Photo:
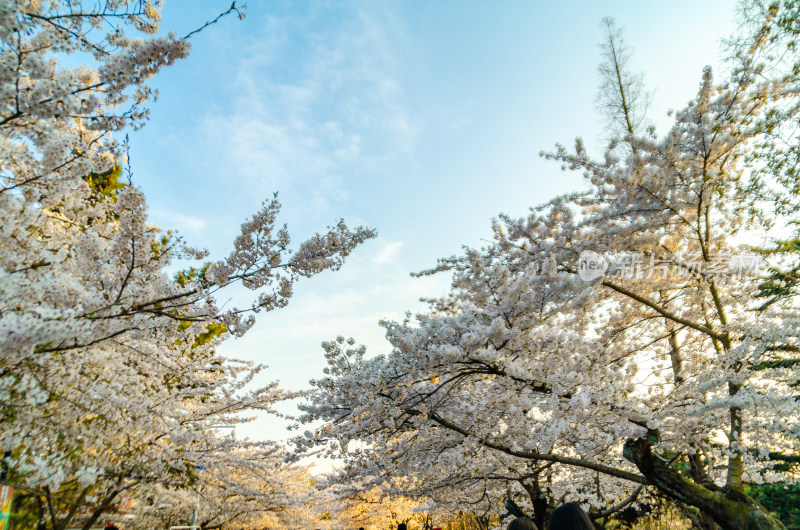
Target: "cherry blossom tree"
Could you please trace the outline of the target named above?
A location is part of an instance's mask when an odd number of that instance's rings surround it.
[[[144,125],[147,115],[146,102],[156,94],[145,82],[160,70],[189,54],[189,37],[157,36],[161,2],[146,0],[91,2],[17,0],[0,4],[0,351],[0,399],[3,425],[0,446],[11,454],[4,461],[13,485],[46,503],[49,528],[89,527],[126,493],[146,485],[170,488],[187,488],[197,479],[195,471],[200,455],[219,455],[222,443],[210,426],[241,423],[258,410],[273,412],[275,403],[293,395],[261,380],[262,366],[221,356],[215,351],[223,339],[244,334],[254,322],[253,314],[286,306],[296,280],[339,267],[354,248],[375,234],[368,228],[349,229],[343,221],[293,247],[287,228],[277,224],[280,205],[274,196],[242,226],[229,257],[206,262],[207,252],[187,246],[176,233],[149,224],[143,192],[124,178],[125,150],[112,134]],[[219,291],[239,284],[256,293],[249,307],[220,309],[215,301]],[[168,270],[193,259],[195,264],[172,277]],[[234,2],[226,14],[244,14]]]
[[[131,513],[135,516],[131,523],[132,527],[145,529],[193,523],[208,529],[221,528],[306,528],[312,524],[308,509],[317,495],[307,468],[300,466],[288,466],[284,464],[284,448],[274,443],[229,443],[218,447],[216,455],[204,455],[202,469],[198,471],[196,480],[190,488],[171,490],[161,486],[143,489],[137,496],[136,505]]]
[[[446,378],[454,378],[454,382],[441,388],[448,396],[448,417],[456,415],[465,422],[485,421],[500,433],[518,436],[533,423],[533,417],[520,426],[513,418],[521,413],[521,403],[533,397],[512,387],[510,393],[497,386],[497,374],[489,373],[489,384],[477,377],[486,368],[472,363],[460,367],[452,357],[443,360],[442,366],[420,365],[412,359],[364,358],[365,349],[341,338],[324,344],[329,364],[327,377],[311,383],[317,388],[316,403],[300,406],[307,411],[304,419],[339,418],[343,423],[329,424],[296,440],[300,453],[328,441],[327,455],[345,457],[347,475],[341,477],[344,483],[357,482],[361,488],[365,477],[371,480],[366,484],[381,484],[388,477],[408,477],[405,487],[392,490],[395,495],[427,498],[430,504],[450,510],[489,516],[502,515],[504,500],[526,495],[525,510],[542,524],[549,515],[549,511],[566,499],[588,503],[595,518],[606,517],[636,501],[642,490],[640,483],[630,484],[629,477],[637,478],[634,474],[613,468],[611,464],[626,467],[622,455],[607,456],[609,447],[597,444],[596,454],[607,464],[597,464],[588,469],[554,466],[553,456],[522,458],[514,452],[500,451],[471,436],[465,436],[463,429],[447,419],[447,430],[434,423],[413,426],[405,413],[398,413],[384,394],[391,389],[405,392],[412,402],[437,389]],[[614,472],[618,477],[605,477],[598,483],[598,472]],[[536,432],[547,432],[551,425],[543,425]],[[354,409],[360,420],[351,423]],[[411,410],[410,417],[421,415]],[[493,395],[498,403],[491,404]]]
[[[792,272],[783,260],[796,259],[796,247],[782,245],[783,253],[755,252],[771,231],[796,223],[796,158],[792,159],[799,105],[794,54],[799,14],[794,2],[771,5],[749,4],[743,35],[732,41],[727,69],[716,81],[709,67],[704,70],[696,98],[675,114],[673,127],[661,137],[639,117],[629,90],[639,79],[616,68],[625,65],[612,37],[606,51],[604,90],[615,92],[600,100],[612,114],[609,145],[601,158],[592,157],[578,138],[573,151],[561,146],[544,156],[586,176],[587,190],[555,198],[518,219],[503,215],[494,224],[494,242],[442,261],[425,275],[448,271],[453,277],[450,295],[430,301],[430,310],[401,322],[383,322],[392,351],[372,358],[343,338],[325,345],[329,366],[326,377],[312,382],[316,392],[304,406],[303,421],[325,420],[325,425],[297,439],[299,452],[321,444],[350,462],[389,473],[424,476],[426,466],[468,460],[478,447],[510,459],[518,470],[522,462],[552,466],[553,482],[542,486],[551,498],[578,501],[597,511],[625,504],[647,486],[692,508],[697,526],[730,529],[783,528],[782,523],[745,493],[749,484],[796,480],[800,440],[797,393],[798,309],[794,291],[765,284],[764,271]]]
[[[334,527],[343,529],[362,527],[369,529],[396,528],[399,523],[404,523],[413,528],[423,528],[425,521],[430,520],[429,513],[425,513],[425,500],[405,496],[400,493],[404,488],[397,481],[389,482],[362,480],[352,476],[344,477],[340,471],[324,477],[319,485],[323,490],[323,495],[328,497],[331,508],[328,514]]]

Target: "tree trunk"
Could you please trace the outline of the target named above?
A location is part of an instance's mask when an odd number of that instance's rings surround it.
[[[108,509],[111,504],[121,491],[122,490],[114,490],[106,496],[101,503],[99,507],[95,509],[87,521],[83,524],[82,530],[90,530],[94,524]]]
[[[488,530],[489,528],[489,517],[487,516],[473,516],[477,526],[479,530]]]
[[[537,528],[544,529],[547,523],[549,514],[548,515],[549,508],[547,499],[544,493],[539,492],[535,498],[532,498],[533,508],[533,518]]]
[[[692,522],[693,526],[701,530],[719,530],[719,527],[709,514],[693,508],[685,510],[687,516]],[[694,454],[689,456],[689,461],[692,479],[696,484],[700,484],[709,481],[709,478],[702,460],[703,459],[699,451]]]
[[[544,529],[549,516],[548,512],[549,508],[546,495],[542,491],[539,485],[538,476],[531,482],[523,480],[520,483],[529,495],[533,510],[532,518],[538,529]]]
[[[692,527],[701,530],[719,530],[720,528],[710,515],[690,506],[681,505],[681,513],[691,521]]]
[[[627,439],[624,448],[624,457],[635,464],[648,481],[666,495],[680,502],[698,508],[702,514],[707,514],[724,530],[785,530],[785,526],[780,521],[747,495],[736,490],[712,490],[694,482],[675,471],[668,463],[657,456],[652,449],[652,442],[647,438]]]

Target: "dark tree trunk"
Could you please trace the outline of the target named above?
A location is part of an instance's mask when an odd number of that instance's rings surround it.
[[[528,494],[532,505],[533,511],[532,518],[538,529],[545,529],[549,516],[549,507],[546,495],[542,492],[537,479],[532,482],[522,481],[520,482]]]
[[[680,502],[697,508],[701,513],[710,517],[724,530],[785,530],[785,526],[780,521],[747,495],[738,491],[712,489],[696,483],[673,469],[670,464],[653,453],[651,441],[647,438],[627,439],[624,448],[624,457],[635,464],[648,481],[666,495]]]
[[[532,498],[533,508],[533,518],[537,528],[542,529],[546,528],[549,514],[549,506],[545,495],[541,492],[534,498]]]

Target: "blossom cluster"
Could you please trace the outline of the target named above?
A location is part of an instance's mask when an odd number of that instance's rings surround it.
[[[120,494],[136,497],[149,488],[186,491],[196,483],[195,467],[200,458],[220,474],[209,476],[248,496],[247,470],[225,467],[233,451],[257,461],[260,452],[219,439],[211,426],[246,422],[256,410],[274,414],[276,403],[294,395],[262,380],[263,366],[221,357],[217,352],[220,342],[252,326],[252,312],[285,306],[295,280],[341,264],[346,256],[375,232],[361,227],[350,230],[344,223],[291,249],[287,231],[275,227],[280,204],[274,199],[244,225],[229,257],[212,263],[202,261],[208,252],[187,246],[176,233],[150,224],[144,194],[122,172],[127,159],[113,133],[144,124],[147,100],[155,94],[145,84],[148,78],[187,55],[190,46],[185,39],[157,36],[160,3],[149,0],[111,0],[95,3],[50,0],[3,2],[0,6],[0,330],[0,399],[3,425],[0,444],[12,454],[4,461],[11,483],[26,492],[48,498],[49,518],[61,527],[89,526],[106,511],[114,510]],[[237,281],[254,291],[251,308],[220,310],[215,297],[219,290]],[[94,63],[69,68],[82,53],[92,54]],[[172,275],[178,260],[194,265]],[[66,499],[76,499],[82,509],[74,511]],[[282,460],[274,450],[271,462]]]
[[[717,82],[706,68],[696,97],[674,115],[674,123],[663,137],[632,122],[628,99],[610,93],[614,123],[626,126],[598,160],[577,139],[574,152],[562,146],[543,156],[586,175],[587,191],[556,197],[520,218],[501,216],[494,224],[495,239],[483,248],[446,258],[421,275],[449,272],[453,277],[449,294],[429,301],[429,309],[398,322],[382,322],[391,348],[376,357],[342,337],[323,344],[329,367],[303,405],[301,423],[320,425],[295,438],[298,456],[321,448],[343,459],[355,477],[408,478],[431,499],[467,510],[483,510],[507,496],[525,495],[535,512],[564,501],[580,502],[597,518],[641,501],[645,485],[699,510],[708,524],[726,528],[783,528],[768,511],[747,497],[744,484],[797,481],[800,450],[800,406],[796,390],[800,375],[800,311],[796,292],[798,252],[797,238],[759,251],[743,244],[745,233],[761,244],[773,228],[790,229],[798,224],[796,184],[780,176],[797,173],[797,163],[779,149],[784,139],[773,136],[784,125],[792,130],[800,117],[796,77],[776,62],[768,35],[788,34],[774,26],[776,20],[798,20],[798,6],[789,1],[764,13],[752,33],[738,40],[730,71]],[[634,76],[613,77],[609,85],[625,96]],[[608,54],[605,72],[619,72],[618,54]],[[798,33],[790,33],[790,50],[794,50]],[[721,281],[737,273],[746,281]]]

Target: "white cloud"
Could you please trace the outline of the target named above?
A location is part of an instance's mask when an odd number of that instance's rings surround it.
[[[250,43],[229,86],[234,98],[224,113],[212,108],[203,116],[199,151],[209,153],[208,164],[225,182],[236,182],[253,194],[265,196],[278,189],[285,201],[297,200],[310,213],[326,216],[337,215],[359,176],[397,156],[408,156],[416,140],[418,128],[406,106],[399,60],[395,52],[399,40],[405,38],[391,9],[354,6],[340,24],[309,28],[304,17],[268,18],[263,40]],[[337,17],[343,13],[336,7]]]
[[[320,343],[340,335],[351,336],[368,347],[370,354],[385,353],[391,346],[384,337],[386,331],[378,324],[381,319],[400,321],[405,318],[405,310],[418,311],[423,309],[420,297],[435,297],[446,293],[450,281],[446,275],[413,279],[401,270],[365,281],[360,278],[370,275],[369,261],[362,264],[350,263],[351,267],[336,273],[343,282],[324,291],[317,286],[300,284],[288,307],[259,317],[258,322],[243,338],[223,344],[224,353],[236,358],[245,358],[270,365],[266,378],[279,377],[284,386],[291,389],[305,388],[309,379],[320,376],[325,363]]]
[[[265,24],[263,43],[253,38],[242,51],[236,74],[230,78],[230,100],[220,107],[206,109],[193,149],[202,160],[209,185],[244,188],[248,198],[267,196],[278,189],[288,220],[293,235],[320,229],[319,224],[348,213],[348,201],[374,178],[374,169],[412,155],[419,129],[417,115],[408,109],[401,60],[408,60],[395,51],[404,49],[402,23],[388,6],[354,4],[349,9],[333,3],[337,24],[318,25],[302,17],[270,18]],[[403,242],[378,239],[349,257],[343,270],[298,283],[288,308],[259,316],[256,326],[243,338],[226,342],[221,350],[227,355],[270,365],[260,382],[278,378],[286,389],[307,388],[309,379],[321,376],[325,362],[320,342],[343,334],[367,345],[372,355],[389,350],[379,319],[403,320],[405,309],[420,309],[419,297],[441,294],[440,278],[411,279],[400,261]],[[258,438],[281,438],[282,421],[261,417],[242,430],[242,434]],[[313,18],[325,18],[324,5],[319,4]],[[229,305],[245,306],[237,297]],[[309,224],[298,230],[298,221]],[[349,216],[348,223],[360,224]]]
[[[377,255],[372,260],[372,262],[377,264],[382,263],[391,263],[396,259],[403,246],[403,243],[399,241],[384,241],[382,247]]]
[[[156,224],[165,228],[176,229],[181,232],[189,232],[202,230],[207,224],[205,220],[195,216],[183,214],[172,211],[163,211],[158,210],[150,212]]]

